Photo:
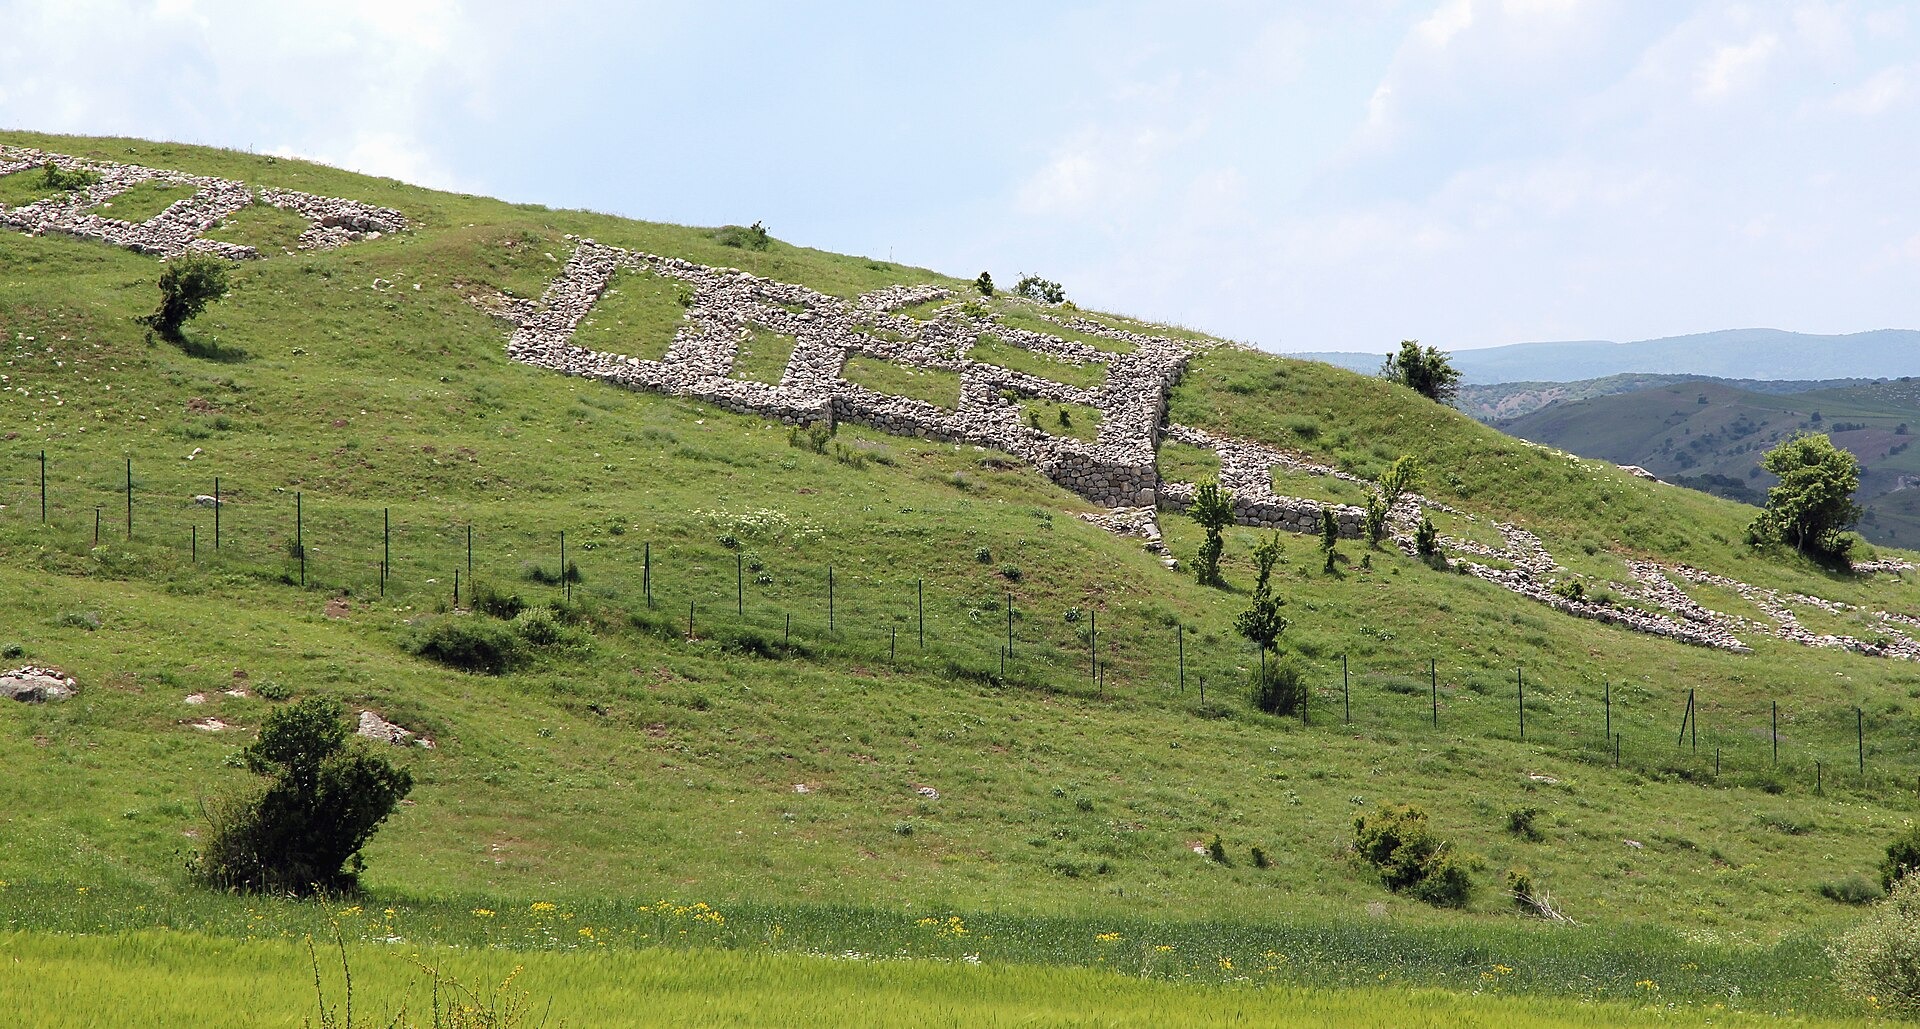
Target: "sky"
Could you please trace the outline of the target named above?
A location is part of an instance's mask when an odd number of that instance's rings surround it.
[[[1455,350],[1538,340],[1645,338],[1760,325],[1821,334],[1920,326],[1920,6],[1904,2],[1601,2],[1597,0],[1349,0],[1343,3],[1189,2],[867,4],[545,0],[0,0],[0,126],[53,132],[129,135],[295,155],[439,188],[700,226],[761,221],[785,241],[1008,282],[1028,272],[1059,281],[1080,305],[1180,324],[1281,351],[1386,351],[1404,337]]]

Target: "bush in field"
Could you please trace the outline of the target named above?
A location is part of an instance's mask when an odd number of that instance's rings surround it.
[[[1425,811],[1411,805],[1386,805],[1374,814],[1356,817],[1353,849],[1359,858],[1376,871],[1385,887],[1395,892],[1403,892],[1439,907],[1463,907],[1471,897],[1472,885],[1465,867],[1452,852],[1451,845],[1432,834]]]
[[[1331,573],[1335,571],[1339,533],[1337,517],[1331,507],[1323,507],[1321,511],[1320,526],[1320,546],[1325,558],[1324,572]]]
[[[153,313],[142,320],[163,338],[175,342],[181,341],[181,330],[185,322],[201,313],[208,304],[225,296],[228,291],[228,266],[225,261],[211,256],[190,254],[172,260],[167,263],[158,281],[162,305]]]
[[[723,246],[761,251],[767,250],[770,246],[771,238],[767,229],[761,222],[756,221],[750,226],[726,225],[715,231],[713,235],[714,240]]]
[[[99,173],[83,170],[64,170],[50,160],[43,164],[41,181],[44,188],[66,191],[72,191],[100,182]]]
[[[1873,908],[1865,920],[1842,936],[1830,948],[1835,978],[1845,991],[1890,1013],[1910,1017],[1920,1013],[1920,876],[1907,875],[1895,882],[1887,898]]]
[[[1895,882],[1920,869],[1920,825],[1908,822],[1901,834],[1890,843],[1880,867],[1881,884],[1884,889],[1891,891]]]
[[[201,879],[222,889],[302,895],[348,893],[357,888],[361,849],[412,786],[412,775],[351,740],[344,710],[334,701],[314,697],[269,713],[257,740],[241,754],[249,771],[271,780],[263,790],[212,815],[212,832],[193,868]]]
[[[992,297],[995,293],[995,287],[990,273],[984,270],[974,282],[977,292],[984,297]]]
[[[1398,351],[1388,356],[1380,372],[1381,377],[1400,383],[1439,403],[1452,404],[1457,396],[1461,373],[1451,365],[1449,355],[1433,346],[1422,348],[1416,340],[1403,340]]]
[[[1014,289],[1016,295],[1048,304],[1062,304],[1066,300],[1063,288],[1059,283],[1033,275],[1026,275],[1019,280]]]
[[[1430,558],[1436,556],[1439,552],[1438,532],[1429,517],[1423,516],[1416,529],[1415,538],[1416,551],[1422,557]]]
[[[1202,585],[1220,585],[1219,561],[1224,549],[1223,529],[1233,522],[1231,492],[1223,491],[1214,480],[1198,484],[1189,514],[1205,531],[1206,535],[1195,563],[1196,580]]]
[[[416,637],[410,648],[414,654],[463,671],[499,676],[524,661],[525,651],[521,637],[508,626],[491,620],[468,617],[450,617],[434,622]]]

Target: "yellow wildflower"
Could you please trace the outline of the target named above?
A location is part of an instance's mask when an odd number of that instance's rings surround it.
[[[485,908],[474,908],[471,913],[476,917],[483,918],[490,918],[494,917],[496,913],[494,910]]]

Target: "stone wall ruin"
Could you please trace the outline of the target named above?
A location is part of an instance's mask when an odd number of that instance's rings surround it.
[[[0,177],[33,171],[49,164],[63,171],[91,173],[98,181],[13,208],[0,205],[0,226],[33,235],[61,234],[108,243],[168,260],[185,253],[205,253],[236,261],[262,257],[255,247],[204,238],[228,217],[254,204],[282,208],[309,221],[297,244],[300,249],[327,249],[405,229],[408,221],[397,211],[360,202],[276,188],[255,190],[243,182],[128,164],[84,159],[37,149],[0,144]],[[136,223],[112,217],[112,201],[143,182],[186,187],[195,190],[150,219]]]
[[[1112,511],[1089,519],[1165,555],[1154,511],[1185,511],[1197,484],[1161,481],[1155,461],[1158,445],[1168,439],[1210,450],[1219,458],[1219,477],[1241,525],[1306,534],[1319,533],[1322,510],[1332,509],[1342,539],[1364,536],[1364,509],[1275,493],[1274,469],[1370,485],[1366,480],[1277,448],[1165,421],[1169,394],[1194,352],[1209,346],[1134,332],[1036,307],[1039,317],[1110,347],[1015,327],[938,285],[894,285],[847,300],[729,268],[710,267],[576,238],[573,254],[539,301],[494,297],[482,304],[514,325],[506,350],[513,361],[632,388],[671,394],[794,424],[850,422],[897,434],[994,448],[1027,460],[1051,480]],[[1841,648],[1868,655],[1920,660],[1920,618],[1875,611],[1872,639],[1808,632],[1793,616],[1790,603],[1843,612],[1852,608],[1800,594],[1787,596],[1682,566],[1632,561],[1633,581],[1604,583],[1619,600],[1566,595],[1557,587],[1582,580],[1556,561],[1536,535],[1509,523],[1486,522],[1502,545],[1441,535],[1453,569],[1576,617],[1715,649],[1750,652],[1742,635],[1757,632],[1809,646]],[[687,288],[685,319],[659,361],[588,349],[574,342],[575,331],[621,269],[653,273]],[[857,355],[911,369],[957,374],[960,386],[952,408],[876,391],[845,378],[846,362]],[[1077,387],[973,358],[974,346],[985,337],[1067,364],[1104,366],[1104,381],[1095,388]],[[1035,428],[1018,417],[1022,398],[1083,405],[1101,412],[1097,438],[1089,442]],[[792,337],[796,345],[778,382],[759,382],[732,375],[741,344],[759,328]],[[1769,614],[1771,623],[1708,611],[1674,583],[1673,578],[1733,588]],[[1390,512],[1391,542],[1412,556],[1414,527],[1432,510],[1482,525],[1471,515],[1410,492]],[[925,320],[899,313],[905,307],[942,301]],[[1913,567],[1894,563],[1870,571],[1898,574]]]

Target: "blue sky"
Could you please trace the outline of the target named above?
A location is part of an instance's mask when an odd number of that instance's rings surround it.
[[[1582,0],[1367,0],[1320,4],[1192,2],[893,4],[485,2],[455,0],[0,0],[0,125],[63,132],[130,134],[294,154],[461,191],[696,225],[761,220],[788,241],[1007,280],[1029,271],[1062,281],[1082,304],[1175,322],[1282,350],[1385,350],[1405,336],[1456,350],[1539,339],[1631,339],[1754,325],[1823,333],[1920,325],[1920,6],[1894,2],[1611,3]]]

